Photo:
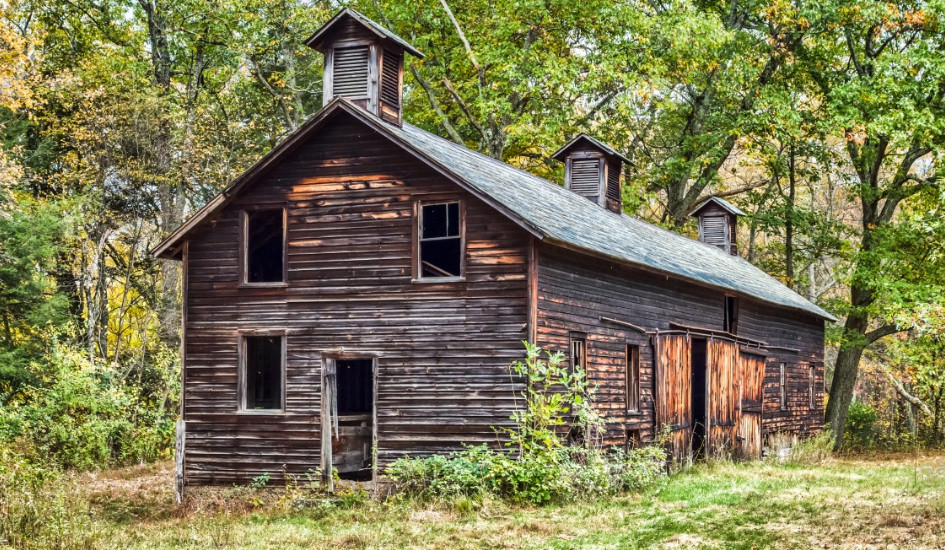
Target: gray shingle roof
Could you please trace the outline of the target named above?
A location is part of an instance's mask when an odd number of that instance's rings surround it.
[[[317,49],[322,38],[329,33],[340,20],[344,17],[350,17],[357,21],[370,31],[381,37],[392,41],[398,44],[406,51],[419,58],[424,58],[423,54],[399,36],[354,9],[346,7],[337,13],[327,22],[308,38],[304,42],[307,46],[312,47]]]
[[[556,184],[479,153],[406,123],[401,127],[388,123],[341,98],[335,98],[167,237],[152,250],[153,256],[167,258],[179,257],[180,247],[187,234],[215,212],[225,207],[245,186],[250,184],[321,128],[333,113],[344,111],[397,142],[509,216],[545,241],[565,245],[706,285],[736,292],[773,304],[807,312],[829,320],[835,318],[748,262],[721,250],[624,214],[614,213]]]
[[[709,197],[701,202],[691,211],[690,215],[695,215],[707,205],[711,203],[714,203],[725,210],[735,215],[742,216],[746,215],[743,211],[729,202],[719,197]]]
[[[625,214],[616,214],[595,204],[558,185],[405,123],[402,128],[385,124],[386,129],[475,189],[500,203],[549,240],[581,248],[619,260],[686,278],[704,284],[737,292],[777,305],[805,311],[835,321],[833,316],[804,298],[744,259]]]

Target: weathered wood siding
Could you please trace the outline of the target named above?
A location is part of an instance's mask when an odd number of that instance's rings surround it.
[[[823,426],[824,404],[824,321],[812,315],[741,299],[738,329],[741,335],[766,341],[769,345],[765,371],[764,390],[763,431],[765,435],[780,432],[803,434],[820,430]],[[779,365],[782,361],[786,364],[787,392],[787,410],[780,410],[779,377]],[[812,363],[815,368],[814,408],[809,407],[809,367]]]
[[[378,460],[383,465],[405,453],[422,454],[458,448],[461,443],[495,442],[494,426],[506,424],[514,406],[508,364],[522,355],[527,323],[527,233],[393,145],[342,115],[190,237],[187,264],[184,418],[187,423],[185,467],[187,484],[234,483],[267,472],[278,478],[281,472],[302,473],[319,466],[320,369],[325,351],[378,357]],[[414,200],[463,199],[466,213],[466,281],[440,284],[411,283],[411,267]],[[277,415],[237,414],[238,339],[240,330],[285,329],[287,341],[286,413]],[[285,288],[253,288],[238,285],[239,209],[269,205],[287,207],[288,280]]]
[[[589,378],[599,387],[596,399],[602,412],[610,419],[606,440],[611,444],[625,444],[628,430],[639,430],[643,442],[652,440],[657,423],[654,419],[654,352],[651,337],[630,328],[601,320],[602,316],[627,322],[649,330],[669,330],[671,323],[722,330],[724,311],[723,292],[548,245],[538,245],[536,283],[537,301],[537,341],[540,346],[567,353],[569,332],[586,333]],[[779,349],[769,350],[764,387],[764,433],[787,430],[800,432],[821,428],[823,411],[823,321],[815,317],[761,303],[742,296],[739,300],[738,335],[768,342],[772,345],[803,350],[801,355]],[[642,405],[640,414],[628,414],[625,405],[625,347],[627,343],[639,345]],[[789,401],[794,409],[778,411],[777,364],[784,357],[794,357],[789,364]],[[808,408],[808,372],[803,361],[819,362],[815,408]]]
[[[602,316],[631,323],[649,330],[655,329],[668,330],[670,322],[720,327],[722,323],[721,298],[717,292],[710,292],[691,284],[554,247],[539,246],[537,276],[538,309],[537,338],[540,346],[567,352],[568,333],[574,331],[587,333],[588,376],[598,387],[597,400],[602,413],[612,420],[608,427],[607,442],[611,444],[625,444],[628,430],[639,430],[642,442],[652,441],[654,433],[654,406],[653,349],[650,336],[635,330],[601,320]],[[641,410],[640,414],[628,414],[625,402],[625,349],[627,343],[640,345]]]

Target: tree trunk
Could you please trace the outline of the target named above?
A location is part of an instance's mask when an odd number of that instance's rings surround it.
[[[826,410],[825,422],[835,436],[835,446],[838,450],[842,444],[848,409],[851,403],[858,374],[859,363],[866,344],[863,336],[866,331],[868,319],[865,313],[858,311],[854,311],[848,317],[844,326],[844,341],[841,345],[837,358]]]

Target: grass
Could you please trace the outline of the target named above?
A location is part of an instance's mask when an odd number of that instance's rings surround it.
[[[556,548],[940,548],[945,547],[945,453],[930,453],[919,456],[893,455],[831,459],[821,464],[719,463],[690,468],[644,494],[537,508],[515,507],[498,502],[446,505],[348,500],[347,504],[294,509],[283,499],[246,489],[200,493],[178,508],[173,501],[171,473],[167,464],[86,474],[75,478],[78,488],[87,495],[92,516],[88,528],[95,530],[93,548],[191,549],[431,548]]]

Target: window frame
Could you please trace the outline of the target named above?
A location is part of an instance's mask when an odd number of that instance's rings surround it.
[[[636,415],[641,413],[642,405],[642,385],[640,379],[640,346],[636,344],[628,344],[626,346],[625,369],[626,404],[627,414]],[[631,377],[634,383],[635,384],[631,384]]]
[[[779,362],[779,411],[787,411],[787,362]]]
[[[414,202],[414,217],[412,241],[412,267],[411,282],[421,284],[460,282],[466,281],[466,214],[465,201],[461,198],[452,198],[439,200],[418,200]],[[423,213],[424,206],[448,205],[457,202],[459,214],[460,264],[460,275],[454,276],[424,277],[422,273],[421,260],[422,262],[421,248]]]
[[[288,278],[288,224],[287,209],[284,205],[277,207],[269,207],[263,206],[240,209],[239,234],[239,258],[240,268],[239,287],[276,288],[286,287]],[[249,282],[249,255],[248,251],[249,225],[249,214],[260,212],[278,212],[282,212],[282,280],[270,282]]]
[[[238,330],[237,408],[237,413],[243,415],[285,415],[287,410],[286,404],[287,342],[286,330],[280,329],[267,329],[265,330]],[[250,409],[246,407],[247,387],[247,356],[246,345],[248,337],[265,337],[268,336],[278,336],[281,340],[281,362],[280,366],[281,396],[281,408],[275,409]]]

